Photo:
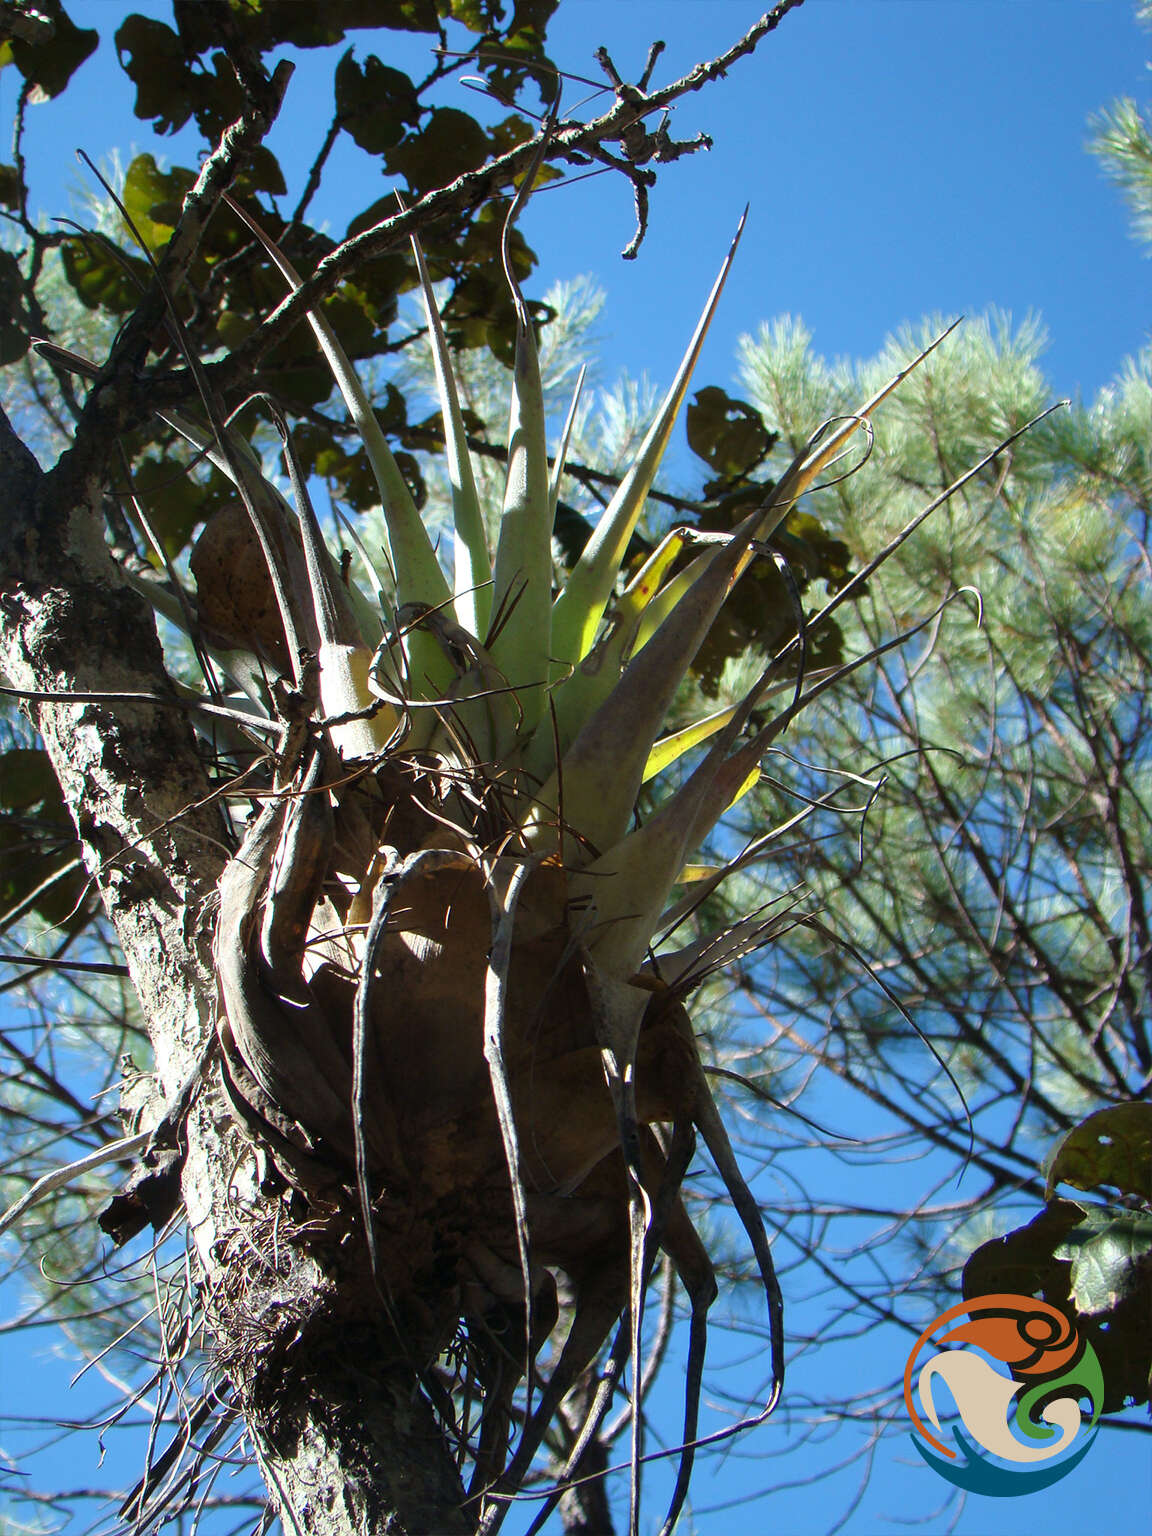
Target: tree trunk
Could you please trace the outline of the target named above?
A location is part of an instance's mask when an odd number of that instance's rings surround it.
[[[465,1491],[432,1410],[417,1389],[405,1346],[387,1327],[378,1297],[352,1281],[338,1285],[311,1259],[294,1252],[290,1264],[267,1265],[255,1284],[246,1275],[240,1305],[217,1326],[218,1348],[249,1427],[264,1477],[281,1510],[285,1530],[336,1536],[385,1532],[392,1536],[467,1536],[476,1526],[464,1509]],[[235,1286],[239,1276],[234,1269],[226,1282]]]
[[[123,949],[154,1048],[156,1079],[141,1127],[154,1125],[203,1057],[214,1031],[217,1002],[212,947],[218,881],[229,853],[226,828],[181,705],[165,671],[151,612],[122,577],[103,546],[99,473],[80,474],[74,451],[44,474],[0,411],[0,467],[7,516],[0,524],[0,664],[11,686],[33,696],[27,708],[42,737],[73,815],[87,865]],[[416,1393],[406,1351],[385,1325],[378,1299],[358,1278],[346,1286],[306,1253],[273,1253],[237,1286],[236,1200],[255,1158],[240,1134],[214,1069],[206,1072],[182,1132],[184,1201],[201,1269],[201,1285],[222,1371],[247,1421],[254,1447],[285,1529],[334,1536],[379,1532],[452,1535],[474,1529],[454,1463],[428,1404]]]

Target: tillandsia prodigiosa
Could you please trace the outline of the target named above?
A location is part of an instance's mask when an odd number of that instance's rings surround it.
[[[718,1290],[712,1264],[680,1193],[700,1133],[752,1248],[769,1314],[772,1382],[760,1419],[776,1406],[785,1374],[782,1303],[762,1214],[741,1173],[703,1067],[685,1002],[710,973],[764,944],[797,919],[795,894],[779,892],[720,932],[679,944],[675,936],[705,898],[770,853],[777,828],[685,881],[693,854],[758,776],[761,759],[792,718],[843,674],[804,672],[805,640],[877,562],[805,621],[736,702],[674,732],[666,724],[693,661],[739,579],[759,559],[780,558],[770,543],[800,499],[870,433],[869,419],[931,347],[853,413],[820,426],[752,512],[722,535],[675,526],[634,570],[626,557],[736,251],[738,230],[672,384],[633,461],[572,568],[558,576],[552,533],[576,401],[550,458],[535,333],[508,254],[508,234],[532,183],[526,176],[506,220],[503,263],[517,318],[503,505],[495,518],[481,504],[450,354],[423,254],[413,239],[444,426],[453,528],[447,573],[355,371],[322,312],[308,318],[369,457],[384,517],[380,568],[350,531],[372,593],[361,593],[326,547],[289,431],[273,401],[293,500],[282,497],[197,370],[205,416],[166,410],[163,419],[235,484],[238,504],[213,514],[192,553],[195,597],[142,580],[141,587],[191,637],[212,687],[214,728],[273,744],[236,782],[236,804],[259,804],[220,882],[216,942],[222,1075],[235,1111],[275,1169],[266,1198],[293,1202],[281,1239],[333,1250],[362,1244],[375,1300],[461,1456],[480,1529],[495,1533],[571,1391],[603,1359],[539,1525],[582,1460],[632,1359],[630,1529],[637,1525],[643,1418],[638,1401],[645,1292],[660,1254],[674,1267],[691,1304],[681,1447],[664,1532],[671,1532],[686,1496],[696,1447],[708,1310]],[[286,256],[238,203],[231,204],[294,290],[301,281]],[[937,498],[875,560],[883,559],[944,497]],[[445,1381],[447,1357],[468,1365]]]

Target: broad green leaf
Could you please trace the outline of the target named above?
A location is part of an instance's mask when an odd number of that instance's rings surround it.
[[[1067,1200],[1050,1201],[1028,1224],[976,1248],[966,1262],[963,1275],[963,1295],[968,1298],[992,1294],[1044,1295],[1056,1302],[1066,1291],[1066,1266],[1059,1266],[1054,1258],[1055,1250],[1083,1219],[1086,1213],[1083,1205]],[[1062,1285],[1061,1268],[1065,1271]]]
[[[509,368],[514,368],[519,309],[509,288],[504,266],[505,245],[511,271],[520,284],[531,274],[537,260],[516,227],[504,232],[509,206],[505,199],[493,199],[482,208],[461,241],[446,241],[432,229],[422,241],[427,260],[455,274],[450,295],[440,313],[450,345],[463,349],[486,346]],[[549,307],[533,300],[526,303],[536,325],[552,317]]]
[[[0,250],[0,365],[15,362],[27,352],[29,343],[29,321],[26,308],[24,279],[19,263],[12,253]]]
[[[121,198],[136,229],[154,255],[168,241],[174,228],[183,199],[195,179],[191,173],[178,168],[169,172],[162,172],[151,154],[145,153],[134,158],[125,175]]]
[[[88,904],[84,899],[88,885],[75,830],[47,754],[41,747],[14,747],[0,754],[0,923],[6,925],[35,913],[45,922],[73,932],[89,920]]]
[[[58,0],[36,0],[35,10],[52,21],[51,33],[46,32],[42,40],[32,43],[15,38],[10,40],[12,60],[24,78],[33,88],[29,99],[34,103],[43,102],[62,93],[75,70],[96,50],[100,35],[93,29],[81,29],[76,27]]]
[[[339,43],[350,30],[369,29],[436,31],[438,23],[436,0],[339,0],[338,5],[326,0],[233,0],[234,23],[246,41],[262,53],[286,43],[302,49],[324,48]],[[218,35],[212,17],[197,0],[178,0],[177,9],[181,35],[189,49],[199,53],[218,46]]]
[[[246,109],[246,98],[235,72],[223,52],[219,51],[211,56],[211,70],[199,70],[194,75],[194,113],[200,134],[211,143],[218,142],[221,137]]]
[[[263,191],[275,196],[286,195],[287,187],[283,172],[276,157],[266,145],[256,145],[248,154],[244,164],[238,171],[232,187],[239,195]]]
[[[133,490],[146,506],[149,521],[169,556],[174,558],[186,546],[195,528],[206,521],[218,507],[235,498],[230,480],[214,471],[206,484],[202,469],[197,477],[190,473],[187,463],[173,457],[148,454],[134,462],[132,469]]]
[[[1052,1157],[1045,1194],[1050,1199],[1057,1185],[1064,1182],[1082,1190],[1096,1190],[1108,1186],[1152,1204],[1152,1103],[1138,1102],[1110,1106],[1087,1117],[1065,1137]]]
[[[376,55],[370,55],[360,65],[350,48],[337,64],[334,81],[336,113],[341,125],[362,149],[372,154],[379,154],[399,144],[409,126],[419,125],[421,113],[420,103],[414,85],[407,75],[382,63]]]
[[[325,480],[331,489],[334,505],[346,512],[365,512],[379,504],[379,491],[366,454],[353,443],[347,448],[330,432],[316,429],[307,424],[294,429],[294,439],[298,455],[306,473]]]
[[[43,802],[56,802],[61,799],[58,783],[46,751],[39,747],[13,747],[0,754],[0,807],[7,811],[25,811]]]
[[[10,209],[16,209],[20,206],[21,184],[19,173],[15,165],[5,163],[0,165],[0,204]]]
[[[1152,1213],[1094,1206],[1084,1211],[1083,1218],[1054,1250],[1054,1257],[1071,1264],[1070,1291],[1078,1312],[1089,1315],[1112,1312],[1127,1295],[1136,1292],[1152,1298]]]
[[[70,825],[53,826],[41,810],[25,824],[0,813],[0,932],[35,913],[43,922],[63,933],[76,932],[90,921],[91,915],[85,897],[91,885]]]
[[[151,274],[143,259],[130,256],[96,235],[75,236],[64,241],[61,248],[61,260],[68,281],[84,305],[90,309],[105,309],[118,316],[135,310]]]
[[[543,51],[545,29],[560,0],[517,0],[515,11],[515,30],[489,44],[483,41],[478,48],[477,62],[499,100],[507,100],[518,93],[526,78],[531,77],[538,88],[542,103],[549,104],[554,100],[560,85],[559,73]]]
[[[450,12],[453,18],[474,33],[484,33],[493,30],[503,18],[504,10],[501,0],[449,0]]]
[[[419,134],[412,135],[387,150],[385,160],[390,173],[404,176],[411,191],[418,196],[448,184],[463,174],[481,166],[489,156],[491,147],[486,132],[475,119],[457,108],[434,108]]]
[[[758,411],[746,402],[734,399],[718,386],[707,386],[697,391],[686,412],[686,430],[689,448],[706,462],[716,478],[704,487],[704,496],[710,498],[751,473],[760,464],[777,440],[777,435],[768,431]]]
[[[196,99],[196,83],[186,60],[180,37],[162,21],[131,13],[116,31],[115,41],[122,66],[136,87],[135,116],[150,119],[157,134],[174,133],[192,117]]]

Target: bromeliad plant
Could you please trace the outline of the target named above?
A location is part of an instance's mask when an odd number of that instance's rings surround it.
[[[454,529],[447,575],[355,372],[322,313],[309,320],[369,455],[383,510],[386,549],[379,571],[357,543],[375,591],[360,594],[328,552],[279,412],[294,506],[262,475],[258,458],[202,388],[207,421],[169,412],[164,419],[233,480],[242,506],[210,519],[192,557],[197,597],[148,594],[191,634],[212,687],[215,726],[275,740],[237,789],[262,803],[222,878],[216,944],[224,1082],[236,1112],[293,1193],[278,1243],[325,1251],[397,1340],[470,1473],[478,1525],[495,1533],[572,1390],[608,1350],[559,1480],[574,1474],[632,1358],[631,1528],[637,1524],[642,1417],[636,1401],[646,1285],[661,1251],[675,1267],[691,1303],[682,1446],[665,1532],[677,1521],[692,1467],[714,1271],[679,1192],[700,1132],[753,1248],[770,1315],[773,1410],[783,1383],[783,1312],[763,1219],[738,1167],[697,1050],[685,1000],[708,974],[795,921],[790,898],[767,902],[721,933],[677,946],[675,935],[703,899],[768,851],[772,830],[716,868],[685,867],[731,805],[755,782],[763,755],[791,718],[837,676],[804,677],[804,626],[736,703],[671,734],[665,723],[698,650],[735,586],[803,495],[840,460],[919,357],[854,414],[820,427],[755,510],[725,536],[674,528],[633,575],[624,561],[735,253],[738,231],[671,387],[629,470],[558,592],[551,533],[576,402],[550,461],[534,332],[506,252],[505,267],[518,318],[503,501],[493,548],[473,473],[452,364],[422,253],[414,243],[444,423]],[[292,288],[301,281],[283,254],[235,204]],[[366,1255],[358,1282],[347,1245]]]

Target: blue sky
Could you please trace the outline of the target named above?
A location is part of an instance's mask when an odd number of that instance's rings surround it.
[[[558,278],[591,272],[608,293],[600,328],[604,376],[626,369],[668,381],[745,201],[752,204],[747,233],[697,375],[699,382],[730,382],[737,336],[786,311],[802,316],[827,355],[869,356],[898,325],[931,312],[975,314],[989,305],[1042,316],[1052,337],[1047,363],[1055,395],[1092,396],[1148,337],[1150,267],[1128,236],[1123,202],[1084,150],[1088,116],[1118,94],[1149,98],[1148,43],[1127,0],[809,0],[724,81],[682,103],[672,123],[676,138],[711,133],[714,150],[660,170],[646,242],[634,264],[618,259],[634,228],[630,192],[605,176],[536,198],[525,216],[525,233],[540,257],[536,293]],[[759,0],[565,0],[549,32],[549,52],[561,67],[594,76],[593,50],[604,43],[625,78],[635,78],[655,37],[669,45],[655,76],[659,83],[728,47],[760,12]],[[27,149],[37,210],[61,213],[80,174],[70,152],[79,145],[95,158],[158,146],[131,113],[131,93],[116,67],[109,39],[118,19],[132,8],[165,18],[166,4],[71,0],[74,20],[102,28],[103,44],[61,100],[30,112]],[[1096,1527],[1101,1490],[1124,1490],[1107,1517],[1117,1536],[1145,1529],[1152,1468],[1147,1437],[1103,1434],[1084,1465],[1057,1488],[1021,1501],[972,1500],[954,1527],[965,1536],[1071,1535]],[[827,1468],[849,1446],[816,1444],[778,1464],[758,1459],[775,1444],[770,1429],[699,1478],[697,1531],[818,1536],[850,1505],[860,1468],[736,1512],[713,1508],[751,1488]],[[946,1491],[897,1436],[880,1445],[867,1494],[842,1529],[863,1536],[926,1516],[925,1531],[953,1528],[930,1513]],[[841,1382],[847,1398],[876,1376],[898,1372],[897,1343],[875,1331],[792,1373],[801,1396]],[[296,193],[326,124],[326,102],[309,109],[316,61],[305,56],[273,141]],[[376,171],[349,145],[334,157],[332,184],[314,208],[334,231],[383,189]],[[47,1344],[41,1335],[29,1345],[6,1343],[5,1401],[40,1412],[57,1399],[59,1376],[49,1369],[36,1390],[13,1380]],[[412,38],[393,62],[416,71],[425,41]],[[10,112],[15,85],[0,74],[0,104]],[[475,109],[453,84],[442,99]],[[182,158],[179,140],[160,142],[175,160]]]
[[[592,272],[609,294],[601,328],[605,372],[646,370],[658,382],[669,378],[745,202],[751,205],[748,228],[701,366],[700,378],[728,378],[738,335],[783,312],[800,314],[827,355],[869,356],[900,323],[932,312],[972,314],[993,303],[1019,315],[1039,311],[1053,338],[1048,360],[1056,393],[1091,396],[1148,334],[1148,266],[1128,234],[1123,202],[1084,150],[1089,115],[1119,94],[1148,97],[1147,48],[1129,0],[809,0],[718,84],[682,101],[673,117],[674,136],[712,135],[714,149],[660,169],[647,242],[633,264],[618,258],[634,228],[630,189],[618,178],[602,176],[536,198],[525,216],[525,231],[539,255],[538,292],[556,278]],[[129,10],[170,17],[165,0],[75,0],[75,18],[101,28],[102,45],[60,100],[29,112],[28,145],[34,207],[48,216],[62,212],[82,175],[72,153],[190,152],[188,138],[159,140],[131,112],[132,94],[116,65],[110,34]],[[762,11],[758,0],[564,0],[549,30],[549,52],[560,67],[596,78],[595,47],[605,44],[625,78],[636,78],[656,37],[668,43],[655,77],[658,84],[725,50]],[[295,195],[328,122],[319,80],[328,60],[304,54],[272,140]],[[313,212],[339,234],[349,215],[385,189],[377,170],[344,138]],[[427,39],[412,36],[391,57],[414,72],[427,64]],[[477,96],[449,82],[441,100],[482,111]],[[15,83],[0,78],[0,100],[10,112]],[[569,82],[565,99],[573,105],[587,90]]]
[[[665,169],[654,195],[648,245],[634,265],[615,257],[633,230],[628,189],[596,182],[538,199],[526,226],[546,270],[592,270],[609,290],[607,360],[667,378],[678,333],[694,312],[745,200],[751,203],[749,226],[702,364],[702,376],[722,376],[739,334],[782,312],[800,313],[827,355],[869,356],[892,328],[931,312],[974,313],[989,305],[1042,314],[1053,336],[1048,362],[1057,394],[1093,394],[1148,333],[1149,268],[1127,235],[1123,202],[1084,150],[1087,116],[1118,94],[1147,99],[1149,49],[1126,0],[808,0],[717,88],[684,101],[674,119],[676,137],[712,134],[714,150]],[[743,0],[575,0],[550,33],[554,58],[587,74],[593,47],[604,40],[625,77],[637,75],[653,37],[668,41],[658,69],[680,74],[700,57],[720,52],[762,9]]]

